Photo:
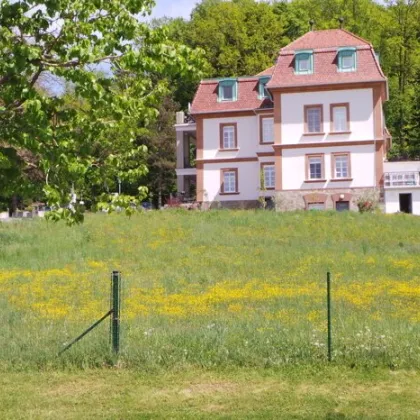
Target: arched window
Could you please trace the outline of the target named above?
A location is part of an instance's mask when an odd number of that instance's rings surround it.
[[[338,51],[338,71],[345,72],[347,72],[356,71],[357,65],[357,61],[356,48],[351,48],[347,47],[345,48],[340,48]]]
[[[237,80],[235,79],[225,79],[219,81],[218,92],[218,100],[219,102],[226,101],[236,101],[237,99]]]
[[[299,51],[295,53],[295,73],[298,74],[312,74],[314,70],[313,59],[313,52],[311,51]]]
[[[267,83],[270,81],[271,77],[269,76],[264,76],[259,78],[259,87],[258,85],[259,92],[259,99],[270,98],[271,100],[271,95],[269,92],[266,88]]]

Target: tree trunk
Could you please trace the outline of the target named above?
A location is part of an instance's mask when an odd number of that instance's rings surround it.
[[[13,213],[15,213],[18,207],[18,197],[15,195],[13,195],[11,199],[9,211],[9,216],[12,217]]]

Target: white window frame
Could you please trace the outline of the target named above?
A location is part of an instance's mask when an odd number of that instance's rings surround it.
[[[315,154],[311,155],[306,155],[306,179],[310,181],[320,181],[324,180],[325,176],[325,168],[324,155],[322,154]],[[320,166],[320,176],[313,177],[312,174],[311,168],[311,164],[319,164]],[[312,161],[317,160],[317,163]]]
[[[323,134],[324,130],[323,113],[323,106],[319,104],[315,105],[304,105],[305,134],[314,135]],[[318,119],[316,122],[312,116],[315,109],[318,115]]]
[[[333,164],[332,171],[333,179],[339,180],[340,179],[347,179],[351,178],[351,157],[350,153],[334,153],[332,156]],[[338,165],[339,161],[341,163]]]
[[[275,173],[275,164],[270,162],[271,163],[262,163],[261,165],[262,167],[263,185],[265,189],[275,189],[276,176]]]
[[[331,120],[331,124],[330,129],[331,133],[346,133],[350,132],[350,107],[349,103],[337,103],[335,104],[331,104],[330,106]],[[341,120],[336,116],[337,109],[343,110],[343,114],[341,116]]]
[[[233,126],[224,126],[223,129],[223,149],[234,149],[235,147],[235,127]]]
[[[262,117],[261,120],[261,132],[262,136],[261,143],[267,144],[268,143],[274,143],[274,117]]]
[[[225,169],[221,169],[222,174],[221,176],[222,180],[222,184],[221,193],[224,194],[238,194],[237,188],[238,184],[238,169],[234,168],[223,168]]]

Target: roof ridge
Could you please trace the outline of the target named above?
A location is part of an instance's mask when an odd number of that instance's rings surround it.
[[[306,37],[316,33],[319,34],[323,32],[327,32],[332,31],[337,32],[341,32],[363,43],[363,45],[369,46],[373,45],[368,41],[360,36],[353,33],[346,29],[340,28],[330,28],[328,29],[312,30],[307,32],[301,36],[291,42],[285,46],[281,48],[279,54],[283,52],[289,51],[294,49],[294,45],[304,38]]]
[[[281,51],[290,45],[291,45],[304,37],[309,33],[314,31],[310,31],[308,32],[307,32],[294,40],[285,46],[281,48],[280,49],[279,53],[281,53]]]

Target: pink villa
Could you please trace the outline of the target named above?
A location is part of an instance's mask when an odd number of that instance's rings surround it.
[[[300,209],[318,209],[355,210],[359,199],[375,197],[386,212],[404,212],[420,214],[420,162],[387,162],[386,155],[392,141],[384,120],[383,105],[388,98],[388,84],[372,45],[367,41],[343,29],[310,31],[281,50],[275,65],[255,76],[203,80],[199,86],[190,109],[190,117],[186,120],[183,113],[177,113],[177,169],[178,191],[187,196],[193,192],[203,208],[213,207],[248,208],[257,207],[263,199],[281,211]]]

